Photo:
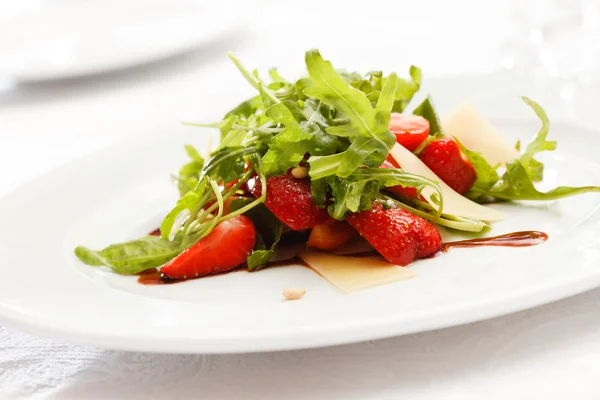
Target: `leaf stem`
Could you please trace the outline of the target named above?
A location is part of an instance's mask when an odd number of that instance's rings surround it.
[[[261,91],[275,104],[279,103],[280,101],[271,90],[267,88],[263,85],[261,89],[261,82],[245,68],[237,58],[232,54],[234,53],[229,52],[228,57],[235,65],[240,72],[244,77],[256,90]]]

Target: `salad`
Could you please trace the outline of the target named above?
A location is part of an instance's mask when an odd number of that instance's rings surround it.
[[[526,146],[515,145],[498,153],[499,145],[484,154],[444,130],[430,96],[408,112],[412,98],[421,87],[421,70],[413,65],[406,80],[393,73],[386,76],[379,70],[365,74],[337,70],[314,49],[305,54],[307,76],[289,82],[274,69],[270,70],[268,84],[256,71],[250,72],[230,53],[230,58],[246,80],[256,89],[257,95],[244,101],[228,112],[220,122],[209,124],[187,124],[221,130],[220,143],[206,160],[192,145],[185,146],[189,159],[175,176],[180,198],[164,219],[159,230],[136,240],[111,245],[98,252],[79,245],[74,252],[80,260],[92,266],[105,266],[120,274],[136,274],[154,270],[166,279],[181,280],[231,271],[241,266],[251,271],[261,269],[280,259],[290,245],[332,253],[357,240],[366,241],[387,263],[405,267],[418,259],[432,257],[443,248],[439,226],[458,232],[482,232],[491,228],[491,223],[505,217],[503,213],[485,204],[521,200],[551,200],[588,192],[600,192],[597,186],[573,187],[562,186],[546,192],[537,190],[534,183],[543,180],[544,165],[535,158],[539,152],[556,150],[556,142],[547,140],[549,121],[542,107],[524,96],[524,101],[541,120],[542,128]],[[287,251],[287,258],[299,254]]]

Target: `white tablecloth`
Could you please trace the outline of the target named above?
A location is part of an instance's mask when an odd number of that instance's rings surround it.
[[[600,289],[554,304],[492,320],[454,328],[367,343],[313,350],[241,355],[164,355],[122,352],[78,346],[41,339],[0,327],[0,399],[211,399],[234,398],[259,399],[533,399],[598,399],[600,394],[597,377],[600,372]],[[464,0],[448,2],[377,2],[328,4],[322,1],[284,2],[263,2],[248,15],[248,26],[236,34],[196,52],[163,63],[75,81],[23,85],[0,91],[0,171],[0,193],[4,193],[57,165],[131,135],[167,128],[182,119],[204,120],[219,117],[233,94],[247,95],[251,89],[227,82],[235,74],[222,55],[231,48],[251,67],[283,66],[283,70],[296,72],[305,48],[318,47],[338,64],[368,70],[382,63],[403,66],[413,63],[422,66],[429,75],[490,71],[500,67],[499,51],[511,28],[507,4]]]

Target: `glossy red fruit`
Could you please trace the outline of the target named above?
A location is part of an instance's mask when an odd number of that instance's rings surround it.
[[[421,116],[409,114],[392,113],[388,129],[395,134],[397,143],[401,145],[412,152],[417,149],[420,144],[428,137],[430,129],[429,121]]]
[[[399,196],[414,199],[418,199],[417,191],[415,188],[409,187],[404,187],[400,185],[384,188],[388,191]],[[387,160],[379,167],[382,168],[399,168],[397,163],[393,164]]]
[[[161,272],[168,278],[177,279],[185,279],[224,272],[234,269],[245,261],[254,248],[255,240],[255,229],[250,219],[242,215],[239,215],[223,222],[216,226],[211,233],[167,263],[161,268]]]
[[[320,208],[312,201],[310,186],[310,180],[307,178],[298,179],[293,177],[289,170],[286,174],[267,178],[267,194],[265,204],[268,209],[279,219],[293,230],[303,230],[312,228],[317,225],[325,223],[331,219],[326,208]],[[260,180],[256,177],[248,181],[247,185],[249,192],[256,197],[260,196],[262,188]]]
[[[462,153],[457,142],[451,138],[442,138],[428,144],[418,156],[439,178],[458,193],[463,194],[467,192],[472,186],[476,179],[476,172],[469,160]]]
[[[412,224],[417,244],[417,258],[423,258],[431,256],[440,250],[442,241],[441,236],[437,228],[430,222],[420,217],[412,215],[414,216],[413,225]]]
[[[316,226],[312,229],[308,240],[307,246],[323,250],[332,250],[336,249],[344,244],[354,237],[358,236],[357,231],[345,221],[334,221]]]
[[[380,204],[375,203],[371,209],[347,217],[348,222],[390,263],[405,266],[409,264],[417,258],[427,257],[438,251],[441,245],[441,238],[434,225],[415,215],[406,210],[398,208],[385,210]]]

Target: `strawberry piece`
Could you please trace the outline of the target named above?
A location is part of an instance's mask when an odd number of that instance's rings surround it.
[[[297,179],[292,176],[290,170],[283,175],[267,178],[267,193],[265,205],[274,215],[293,230],[299,231],[312,228],[317,225],[325,223],[331,219],[326,208],[319,208],[311,198],[310,181],[308,178]],[[257,177],[253,177],[247,183],[247,187],[250,193],[256,197],[260,196],[262,188],[261,182]]]
[[[431,256],[441,249],[441,236],[437,228],[430,222],[413,214],[410,214],[414,216],[413,223],[413,228],[417,244],[417,258],[423,258]]]
[[[331,222],[315,226],[312,230],[308,239],[307,246],[323,250],[332,250],[337,248],[344,244],[354,237],[358,235],[357,231],[350,226],[346,221],[337,221],[333,220]]]
[[[387,187],[384,189],[390,192],[399,196],[413,199],[417,199],[418,197],[416,188],[408,187],[404,187],[399,185],[397,186]],[[392,162],[386,160],[379,168],[399,168],[399,167],[396,161]],[[422,196],[421,199],[424,200]]]
[[[255,229],[250,219],[241,215],[222,222],[216,226],[208,235],[167,263],[160,269],[164,276],[174,279],[184,279],[225,272],[233,269],[244,262],[252,251],[255,243]]]
[[[397,265],[406,266],[416,259],[430,256],[439,250],[441,246],[441,237],[434,225],[404,209],[399,208],[385,210],[381,204],[374,203],[372,209],[348,216],[347,221],[389,262]]]
[[[443,138],[432,142],[425,147],[418,157],[445,183],[460,194],[466,193],[472,186],[476,179],[476,172],[469,160],[462,153],[457,142],[451,138]]]
[[[396,134],[396,142],[412,152],[416,150],[421,143],[428,137],[430,129],[429,121],[421,116],[409,114],[391,113],[389,128],[390,132]]]

